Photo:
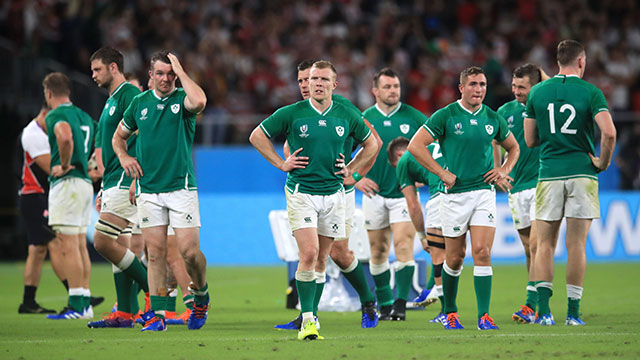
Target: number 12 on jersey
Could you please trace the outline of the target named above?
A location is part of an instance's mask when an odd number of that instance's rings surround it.
[[[560,113],[564,113],[569,110],[569,115],[567,119],[559,131],[563,134],[570,134],[575,135],[578,131],[575,129],[569,129],[569,126],[574,119],[576,115],[576,111],[574,107],[570,104],[563,104],[559,110]],[[547,109],[549,111],[550,131],[551,135],[556,133],[555,120],[555,110],[554,112],[555,104],[553,103],[549,103]]]

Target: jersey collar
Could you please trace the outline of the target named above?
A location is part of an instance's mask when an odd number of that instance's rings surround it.
[[[392,117],[396,113],[398,112],[402,105],[401,101],[400,103],[399,101],[397,107],[388,114],[385,114],[383,110],[379,107],[378,103],[375,104],[375,108],[384,116],[388,118]]]
[[[156,94],[155,90],[156,89],[152,90],[152,94],[153,94],[155,98],[161,101],[164,101],[168,99],[177,89],[177,87],[175,87],[168,95],[162,98],[161,98]]]
[[[110,96],[111,97],[115,96],[115,95],[124,85],[130,83],[127,81],[125,81],[119,85],[113,92]]]
[[[461,102],[461,99],[458,99],[457,102],[460,108],[464,110],[466,112],[472,115],[477,115],[483,108],[484,104],[480,104],[482,105],[474,112],[472,112],[463,106]]]
[[[308,100],[310,106],[319,114],[323,116],[325,115],[331,110],[334,103],[332,99],[329,107],[323,112],[316,108],[311,101],[311,99]]]
[[[569,77],[574,77],[578,78],[578,75],[572,74],[566,74],[568,75],[562,74],[558,74],[553,77],[561,78],[566,77],[564,78]]]
[[[59,107],[62,106],[66,106],[64,107],[68,106],[72,106],[72,103],[70,102],[66,102],[68,103],[63,103],[58,105]]]

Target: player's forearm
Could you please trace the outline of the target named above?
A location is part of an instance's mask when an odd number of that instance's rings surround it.
[[[421,206],[420,203],[418,203],[414,205],[409,207],[409,211],[411,220],[417,232],[424,232],[425,230],[424,219]]]
[[[97,164],[97,169],[101,177],[104,173],[104,165],[102,157],[102,149],[100,148],[96,148],[95,151],[95,156]]]
[[[614,136],[602,134],[601,139],[600,165],[602,170],[606,170],[609,166],[612,158],[616,143],[616,139],[615,134]]]
[[[112,145],[114,152],[116,155],[118,159],[122,159],[123,156],[128,156],[127,150],[127,143],[126,139],[122,138],[119,134],[120,133],[116,132],[113,137],[112,140]]]
[[[57,141],[58,149],[59,147],[60,164],[64,170],[70,166],[71,159],[73,152],[73,141],[69,139],[62,139],[58,138]]]
[[[540,145],[540,141],[537,129],[536,119],[526,118],[524,121],[524,131],[525,141],[528,147],[532,148],[536,147]]]
[[[519,145],[515,142],[515,138],[512,145],[507,149],[506,158],[505,162],[502,166],[502,168],[505,172],[507,174],[511,173],[519,157],[520,153]]]
[[[410,142],[408,150],[421,165],[427,170],[440,178],[444,175],[445,171],[433,158],[429,151],[427,150],[426,146],[423,147],[412,142]]]
[[[493,154],[494,164],[494,168],[501,167],[502,163],[502,153],[500,144],[498,144],[495,140],[492,142]]]
[[[379,149],[375,140],[370,136],[362,145],[362,150],[358,154],[347,166],[352,174],[357,171],[360,175],[365,175],[360,172],[366,164],[373,160],[374,162]]]
[[[278,169],[282,169],[284,161],[276,152],[274,147],[270,140],[266,136],[259,127],[256,127],[250,136],[249,141],[264,158],[270,163]]]
[[[178,76],[185,92],[190,105],[194,108],[190,108],[187,110],[197,113],[201,112],[205,108],[207,100],[206,95],[202,88],[189,77],[185,72],[181,72]]]

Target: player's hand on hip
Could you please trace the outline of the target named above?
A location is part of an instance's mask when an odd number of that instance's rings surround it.
[[[589,153],[589,156],[592,162],[592,163],[596,169],[597,173],[599,173],[605,170],[606,170],[606,168],[602,168],[601,165],[601,161],[599,157],[595,157],[593,154]]]
[[[137,205],[136,200],[136,191],[135,182],[130,186],[129,191],[129,200],[132,205]]]
[[[441,181],[442,180],[444,185],[447,189],[451,189],[454,186],[457,179],[456,175],[447,170],[446,169],[444,173],[441,177]]]
[[[136,159],[127,155],[120,159],[121,165],[125,172],[127,176],[131,177],[133,179],[138,179],[143,176],[142,170],[139,164]]]
[[[366,196],[370,198],[376,195],[377,192],[379,192],[379,188],[376,182],[366,177],[364,177],[354,185],[360,191]]]
[[[506,178],[499,180],[495,182],[495,186],[506,192],[507,192],[513,188],[513,186],[510,182],[514,180],[509,176],[506,177]]]
[[[350,178],[352,173],[350,169],[346,167],[345,162],[345,156],[341,153],[339,154],[340,158],[336,159],[335,167],[341,169],[333,174],[335,174],[341,176],[345,179]]]
[[[289,172],[295,169],[301,169],[305,168],[308,164],[309,157],[303,156],[297,156],[304,148],[299,148],[290,155],[283,163],[281,167],[281,171]]]
[[[95,208],[98,213],[102,212],[101,211],[101,206],[102,190],[100,190],[97,195],[96,197]]]
[[[69,166],[65,169],[63,169],[61,165],[55,165],[51,170],[51,176],[55,178],[61,177],[68,173],[70,171],[76,167],[72,165]]]

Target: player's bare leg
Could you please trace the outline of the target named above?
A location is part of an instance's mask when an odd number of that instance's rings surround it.
[[[547,221],[537,219],[536,224],[538,239],[538,245],[535,258],[535,273],[536,289],[538,296],[538,312],[541,319],[545,316],[551,318],[551,312],[549,306],[549,299],[552,295],[554,271],[554,254],[558,239],[561,221]]]
[[[394,248],[396,256],[397,262],[395,281],[396,285],[396,299],[394,302],[392,311],[390,315],[393,320],[404,320],[406,311],[406,303],[408,299],[408,295],[412,285],[413,276],[415,271],[415,262],[413,254],[413,247],[415,235],[415,228],[411,221],[392,223],[390,226],[393,237]]]

